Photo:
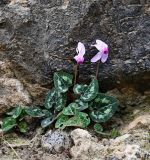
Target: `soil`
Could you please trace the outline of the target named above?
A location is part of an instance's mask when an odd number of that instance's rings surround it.
[[[34,129],[36,130],[31,131],[25,135],[19,133],[13,132],[8,133],[4,135],[0,134],[0,160],[70,160],[72,159],[70,155],[70,149],[64,151],[60,154],[61,153],[56,153],[54,154],[49,152],[42,147],[41,142],[41,137],[47,132],[39,128]],[[136,93],[135,95],[135,91],[133,91],[134,93],[129,94],[129,91],[126,90],[125,93],[128,93],[122,95],[120,94],[116,95],[112,92],[110,92],[110,94],[119,98],[121,105],[120,111],[111,120],[107,126],[109,126],[106,131],[109,132],[114,127],[116,127],[119,131],[127,125],[132,122],[135,117],[138,116],[150,113],[150,107],[149,100],[150,96],[149,92],[143,95]],[[88,130],[92,136],[96,136],[96,135],[90,127]],[[150,138],[150,137],[147,137],[146,146],[146,148],[150,148],[150,142],[148,142],[148,138]],[[99,141],[103,137],[98,136]],[[144,131],[148,131],[148,127],[144,129],[146,130]],[[117,93],[116,90],[115,93]],[[133,133],[134,135],[134,130]],[[136,140],[135,143],[136,145]],[[144,159],[147,160],[149,159]]]
[[[11,133],[7,134],[2,137],[0,143],[0,160],[58,160],[65,160],[70,159],[69,156],[69,151],[64,151],[63,153],[55,155],[50,153],[42,149],[41,144],[42,131],[39,127],[32,136],[32,138],[28,138],[27,136],[19,135],[21,134]]]

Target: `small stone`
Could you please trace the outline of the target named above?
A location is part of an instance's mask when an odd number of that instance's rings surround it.
[[[81,129],[76,129],[72,131],[71,134],[71,138],[72,138],[75,145],[70,149],[70,153],[74,158],[78,158],[82,155],[82,159],[84,155],[83,156],[82,153],[86,153],[89,149],[91,145],[91,140],[92,136],[90,135],[88,131]],[[83,158],[86,159],[86,156]]]
[[[43,136],[42,137],[41,144],[42,142],[42,147],[48,151],[48,152],[55,153],[59,153],[63,152],[63,151],[68,149],[71,145],[71,141],[68,134],[67,133],[63,131],[57,130],[53,132],[51,129],[50,131]]]

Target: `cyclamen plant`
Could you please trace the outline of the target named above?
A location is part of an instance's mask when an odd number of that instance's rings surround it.
[[[54,86],[48,93],[45,99],[44,107],[34,106],[28,107],[24,107],[18,106],[11,111],[7,113],[8,117],[3,119],[3,122],[1,127],[4,132],[6,132],[13,128],[18,128],[22,132],[27,132],[28,128],[28,125],[25,119],[26,116],[30,116],[34,118],[37,118],[41,120],[41,125],[43,128],[51,126],[52,123],[55,123],[55,128],[63,129],[70,126],[85,128],[88,127],[91,121],[95,122],[94,126],[94,130],[98,133],[102,133],[103,130],[102,125],[112,117],[116,111],[118,107],[119,103],[116,99],[103,93],[99,93],[99,86],[97,78],[100,60],[103,64],[107,60],[108,56],[108,45],[100,40],[96,40],[96,44],[91,46],[98,48],[98,52],[91,60],[92,63],[98,62],[98,65],[96,73],[96,77],[92,79],[92,81],[88,84],[76,84],[77,70],[78,66],[84,62],[85,48],[83,43],[79,42],[76,49],[77,54],[74,58],[77,62],[76,64],[74,78],[74,86],[73,83],[73,75],[69,74],[62,71],[54,73],[53,82],[54,80]],[[73,94],[73,100],[68,97],[69,93]]]

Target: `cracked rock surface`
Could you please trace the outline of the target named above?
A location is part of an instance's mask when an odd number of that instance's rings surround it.
[[[36,83],[43,85],[50,83],[52,75],[55,70],[62,69],[72,72],[73,62],[63,59],[67,58],[72,59],[75,53],[75,48],[79,40],[86,44],[86,49],[91,49],[90,45],[94,43],[96,39],[100,39],[109,44],[110,54],[108,62],[100,67],[100,79],[104,88],[109,87],[109,82],[111,82],[111,86],[125,82],[134,84],[143,85],[150,80],[150,41],[149,43],[150,33],[149,27],[150,23],[150,0],[136,0],[132,1],[126,0],[77,0],[79,1],[69,0],[1,0],[0,5],[0,60],[9,59],[17,71],[21,74],[24,79],[33,84]],[[86,64],[80,67],[80,75],[81,79],[90,79],[89,75],[95,73],[95,64]],[[87,59],[92,57],[96,51],[92,49],[91,53],[87,54]],[[146,87],[150,87],[148,83]]]

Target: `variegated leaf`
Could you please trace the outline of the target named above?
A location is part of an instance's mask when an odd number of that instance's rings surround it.
[[[54,73],[54,85],[56,89],[60,92],[65,93],[72,84],[73,76],[67,73],[63,72],[58,72]]]

